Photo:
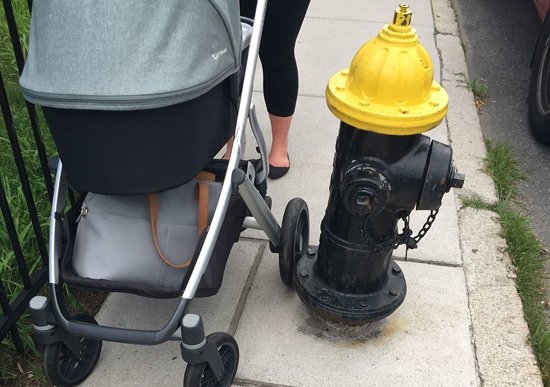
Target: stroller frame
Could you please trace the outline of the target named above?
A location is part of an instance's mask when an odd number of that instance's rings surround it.
[[[60,263],[62,255],[63,215],[69,185],[64,175],[62,162],[58,162],[50,217],[49,270],[49,287],[51,295],[50,300],[40,296],[33,298],[29,304],[36,340],[44,345],[62,342],[74,356],[79,356],[84,347],[81,338],[132,344],[149,345],[161,344],[167,341],[181,341],[182,357],[188,364],[195,365],[207,362],[219,383],[223,375],[224,367],[219,352],[219,344],[210,342],[205,336],[200,316],[185,313],[197,290],[202,277],[208,265],[228,207],[232,191],[236,188],[252,215],[245,218],[243,227],[263,230],[269,239],[272,252],[280,252],[286,234],[275,218],[264,198],[255,186],[266,181],[268,173],[267,148],[257,120],[255,108],[251,101],[253,89],[253,84],[266,8],[268,0],[258,0],[253,25],[252,33],[237,118],[233,146],[219,200],[206,236],[178,305],[169,321],[159,330],[144,330],[104,326],[69,318],[63,300],[63,293],[60,280]],[[252,163],[248,161],[247,172],[238,167],[245,149],[245,128],[248,119],[260,152],[261,163],[263,167],[258,173]],[[299,228],[303,236],[299,239],[300,251],[307,249],[307,234],[310,230],[308,225]],[[295,244],[296,240],[292,238],[291,244]],[[293,251],[293,246],[288,251]]]

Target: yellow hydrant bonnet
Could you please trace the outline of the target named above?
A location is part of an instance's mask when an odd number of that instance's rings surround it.
[[[354,58],[350,67],[333,75],[329,82],[326,92],[327,103],[331,112],[342,121],[359,129],[390,135],[410,135],[425,132],[437,126],[443,120],[448,108],[448,95],[440,85],[433,81],[433,65],[427,52],[419,42],[416,32],[411,26],[412,13],[407,5],[400,5],[396,11],[392,23],[384,27],[375,38],[363,45]]]

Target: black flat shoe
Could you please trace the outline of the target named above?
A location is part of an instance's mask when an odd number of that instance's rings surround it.
[[[281,167],[273,166],[269,163],[269,172],[268,177],[272,179],[278,179],[286,175],[289,170],[290,166],[290,160],[287,154],[287,157],[289,161],[289,166],[285,167]]]

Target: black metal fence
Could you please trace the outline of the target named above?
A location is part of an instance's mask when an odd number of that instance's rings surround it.
[[[0,104],[3,121],[13,156],[18,178],[31,225],[34,240],[40,257],[25,257],[23,251],[14,220],[14,215],[7,198],[4,184],[0,181],[0,207],[5,227],[11,246],[3,246],[13,250],[14,263],[17,267],[18,277],[22,286],[18,295],[9,297],[6,291],[4,280],[0,277],[0,304],[2,312],[0,319],[0,341],[4,340],[10,332],[14,344],[18,351],[23,351],[23,344],[16,325],[17,321],[25,310],[30,299],[39,292],[47,278],[47,251],[46,242],[41,226],[27,171],[27,167],[21,149],[18,133],[21,129],[16,127],[2,74],[0,71]],[[38,158],[47,193],[50,199],[52,194],[52,179],[48,167],[46,152],[42,138],[36,109],[32,104],[26,103],[26,109]],[[11,0],[2,0],[8,32],[19,74],[23,71],[24,55],[20,40]],[[28,262],[41,259],[41,264],[31,272]],[[0,172],[5,169],[6,165],[0,165]],[[32,8],[31,1],[28,1],[28,10]]]

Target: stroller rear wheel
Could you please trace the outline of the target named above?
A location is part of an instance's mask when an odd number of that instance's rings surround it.
[[[43,364],[44,372],[47,378],[53,385],[61,387],[78,385],[88,377],[95,367],[99,358],[102,347],[102,341],[82,338],[81,342],[83,346],[79,357],[76,357],[67,347],[63,342],[58,342],[51,344],[45,346]],[[72,319],[84,322],[97,325],[96,320],[91,316],[84,314],[75,314]]]
[[[193,365],[188,364],[186,368],[183,383],[183,387],[230,387],[235,377],[239,361],[239,351],[238,346],[234,338],[229,334],[222,332],[216,332],[207,336],[207,341],[215,344],[218,349],[224,368],[224,374],[219,382],[207,363],[202,363]]]
[[[302,198],[293,198],[287,205],[283,218],[281,229],[281,236],[279,258],[279,269],[282,282],[289,287],[293,287],[293,278],[297,263],[299,258],[305,254],[308,248],[309,240],[309,213],[307,204]]]

